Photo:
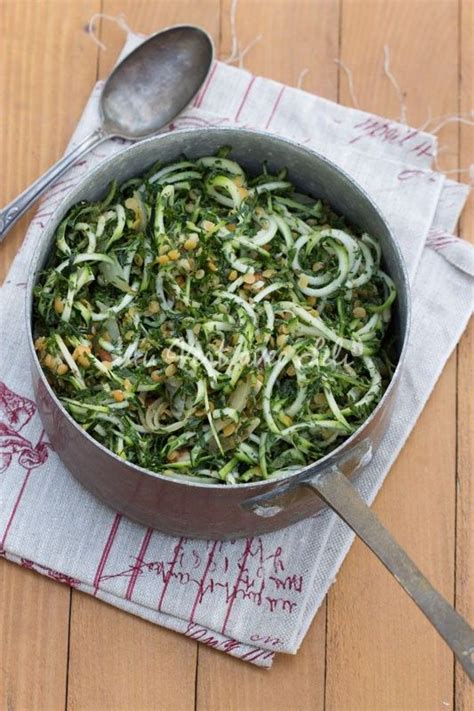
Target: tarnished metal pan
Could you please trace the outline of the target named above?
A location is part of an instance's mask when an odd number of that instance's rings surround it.
[[[401,255],[386,223],[370,199],[351,179],[323,157],[293,143],[268,134],[229,129],[208,129],[171,133],[136,144],[106,161],[88,175],[68,196],[45,227],[37,249],[28,291],[28,309],[31,314],[32,288],[50,250],[55,229],[70,206],[80,200],[95,200],[102,196],[107,185],[113,179],[120,181],[141,173],[158,160],[165,162],[173,160],[183,153],[192,158],[212,153],[224,145],[232,146],[232,156],[251,172],[258,172],[264,159],[271,169],[288,168],[290,178],[302,191],[328,200],[335,210],[347,216],[361,228],[377,236],[381,244],[386,268],[396,283],[398,296],[393,325],[397,335],[399,361],[393,381],[373,414],[356,433],[328,456],[320,460],[310,472],[319,474],[336,465],[350,475],[368,461],[384,430],[397,384],[407,336],[409,316],[408,282]],[[236,537],[265,532],[286,526],[319,510],[322,503],[310,492],[297,485],[307,477],[307,469],[288,478],[276,481],[234,485],[203,485],[153,473],[126,462],[101,445],[78,426],[58,401],[47,382],[32,346],[31,355],[34,381],[40,409],[47,431],[56,450],[74,476],[103,501],[141,523],[178,535],[219,538]],[[278,497],[267,505],[263,502],[255,511],[242,504],[255,497],[272,493]]]
[[[410,315],[409,285],[402,256],[387,223],[369,196],[344,172],[322,156],[293,142],[266,133],[229,128],[206,128],[165,134],[136,144],[107,160],[86,176],[59,206],[42,233],[36,252],[27,291],[28,327],[31,331],[33,287],[50,251],[55,230],[68,209],[79,200],[96,200],[101,197],[112,178],[120,182],[143,172],[156,161],[169,162],[184,154],[192,159],[215,152],[224,145],[232,146],[231,157],[256,174],[265,160],[272,172],[287,167],[290,180],[303,192],[328,201],[334,209],[360,228],[376,236],[381,244],[385,268],[395,282],[398,295],[391,325],[396,337],[398,362],[393,378],[382,399],[365,423],[335,450],[314,464],[279,480],[235,485],[211,485],[160,475],[124,461],[96,441],[77,425],[57,399],[43,373],[30,338],[31,363],[37,402],[45,428],[56,451],[74,477],[106,504],[141,523],[171,534],[202,538],[233,538],[270,532],[315,514],[328,504],[355,530],[398,579],[450,645],[467,671],[473,675],[472,661],[467,650],[474,646],[472,632],[462,618],[435,592],[362,501],[346,477],[355,475],[370,460],[393,415],[392,407],[407,344]]]

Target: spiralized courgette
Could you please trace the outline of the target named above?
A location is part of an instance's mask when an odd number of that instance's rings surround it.
[[[35,289],[34,317],[35,347],[50,384],[69,413],[93,437],[122,458],[160,474],[198,478],[202,482],[232,484],[276,477],[298,470],[329,452],[361,425],[379,401],[392,372],[385,338],[397,289],[381,267],[381,249],[375,236],[359,233],[323,203],[297,193],[284,172],[249,177],[224,148],[217,155],[160,166],[119,186],[114,182],[102,202],[82,202],[72,207],[58,228],[51,258]]]

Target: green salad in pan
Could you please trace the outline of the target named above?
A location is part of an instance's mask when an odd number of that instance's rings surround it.
[[[396,292],[393,282],[380,266],[381,252],[376,236],[358,232],[324,204],[297,192],[284,171],[271,176],[264,165],[259,176],[251,177],[222,149],[217,155],[157,166],[120,186],[113,183],[102,202],[82,202],[71,208],[57,230],[53,251],[35,289],[34,317],[35,347],[48,380],[64,407],[84,430],[119,457],[160,474],[198,478],[202,482],[229,484],[255,481],[296,471],[327,454],[359,427],[378,403],[393,372],[386,333]]]

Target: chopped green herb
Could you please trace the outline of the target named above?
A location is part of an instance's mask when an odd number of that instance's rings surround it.
[[[381,251],[376,237],[357,232],[326,205],[296,192],[284,172],[251,177],[222,149],[218,155],[159,166],[119,187],[114,182],[101,202],[75,204],[57,229],[54,250],[34,292],[35,344],[42,367],[64,407],[90,435],[124,459],[161,474],[197,478],[203,482],[240,483],[280,476],[319,459],[357,430],[379,401],[393,370],[384,340],[396,291],[393,282],[380,268]]]

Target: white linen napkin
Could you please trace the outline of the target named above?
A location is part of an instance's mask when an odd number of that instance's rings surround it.
[[[24,318],[24,290],[38,234],[57,205],[82,176],[104,158],[122,149],[125,141],[115,140],[102,144],[53,187],[34,218],[0,295],[0,555],[100,598],[116,606],[260,666],[270,666],[275,652],[295,654],[354,537],[350,530],[335,514],[328,511],[276,533],[228,542],[199,541],[167,536],[129,521],[97,501],[72,478],[47,442],[32,396],[27,350],[27,327]],[[340,105],[216,61],[205,85],[190,107],[166,129],[232,124],[265,129],[294,139],[323,153],[350,173],[372,196],[390,223],[406,259],[412,284],[413,328],[396,406],[397,413],[373,458],[361,475],[357,486],[366,501],[371,502],[412,429],[444,365],[466,326],[472,307],[473,249],[452,235],[469,189],[429,169],[436,154],[436,137],[389,120]],[[71,142],[71,147],[97,126],[100,82],[94,89]],[[129,35],[123,55],[143,39]]]

